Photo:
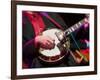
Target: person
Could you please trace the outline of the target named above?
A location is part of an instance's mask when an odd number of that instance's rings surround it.
[[[55,28],[61,29],[64,30],[68,28],[68,27],[62,18],[56,13],[48,12],[49,13],[44,12],[40,12],[28,11],[23,11],[22,14],[22,26],[23,30],[22,28],[23,32],[22,30],[23,36],[23,42],[22,40],[23,46],[22,45],[23,49],[23,66],[21,67],[26,68],[38,68],[47,67],[62,66],[78,65],[73,59],[71,55],[70,57],[70,55],[66,57],[64,61],[58,64],[54,65],[45,64],[45,62],[40,61],[38,58],[39,51],[38,51],[40,47],[46,49],[53,49],[55,45],[55,40],[52,38],[51,37],[42,35],[42,32],[48,29]],[[54,19],[53,20],[53,21],[52,21],[48,18]],[[49,16],[49,18],[48,17],[46,16]],[[54,20],[54,23],[53,22]]]

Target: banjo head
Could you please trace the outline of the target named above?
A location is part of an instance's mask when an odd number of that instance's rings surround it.
[[[40,56],[39,54],[39,59],[40,59],[45,62],[56,62],[62,59],[65,55],[62,51],[61,53],[61,50],[57,47],[59,46],[57,46],[59,42],[60,44],[60,42],[57,37],[56,34],[57,33],[62,32],[62,33],[64,32],[58,29],[50,29],[45,31],[44,31],[42,35],[48,36],[54,39],[55,41],[55,47],[52,49],[46,49],[40,48],[39,50]]]

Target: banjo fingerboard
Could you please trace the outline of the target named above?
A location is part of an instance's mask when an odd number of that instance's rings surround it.
[[[80,21],[72,26],[66,30],[65,31],[64,33],[67,35],[68,35],[76,30],[81,27],[81,26],[84,22],[84,19]]]

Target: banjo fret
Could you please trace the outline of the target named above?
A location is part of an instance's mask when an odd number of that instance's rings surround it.
[[[64,31],[65,35],[68,35],[76,30],[81,27],[81,26],[84,22],[84,19],[80,21],[76,24],[75,24],[66,30]]]

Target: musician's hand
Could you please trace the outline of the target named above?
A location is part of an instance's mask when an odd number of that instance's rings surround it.
[[[84,21],[84,26],[85,28],[89,27],[89,22],[88,18],[85,18]]]
[[[48,49],[53,49],[55,45],[54,41],[55,43],[55,40],[54,40],[48,36],[40,35],[35,38],[36,43],[40,45],[41,48]]]

